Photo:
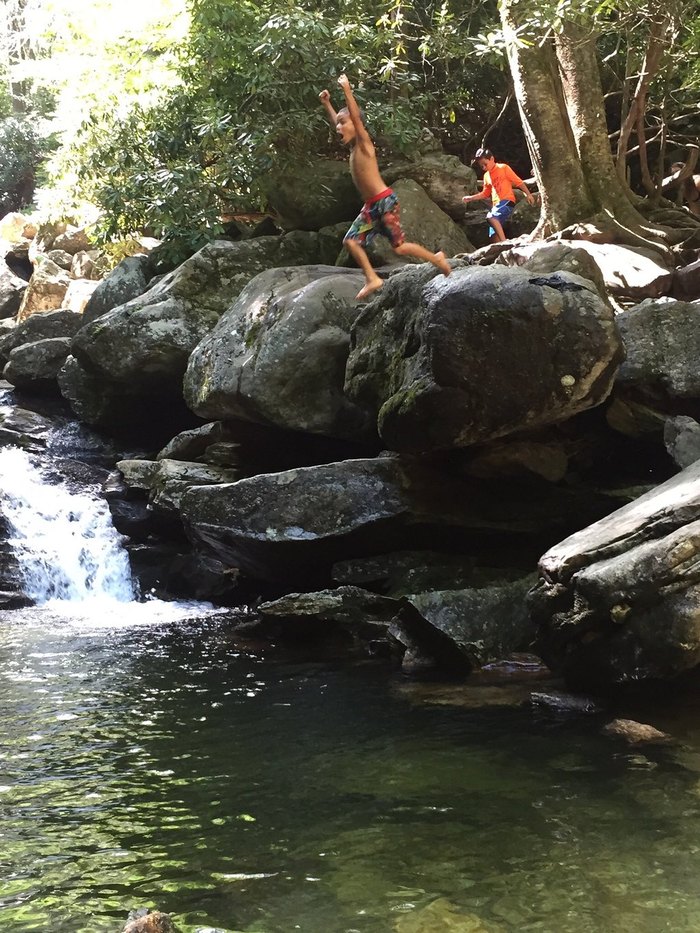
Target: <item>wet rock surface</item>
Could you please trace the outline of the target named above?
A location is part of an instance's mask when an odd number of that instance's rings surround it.
[[[672,741],[672,736],[648,724],[626,719],[616,719],[605,725],[601,731],[605,735],[626,741],[629,745],[658,744],[667,744]]]

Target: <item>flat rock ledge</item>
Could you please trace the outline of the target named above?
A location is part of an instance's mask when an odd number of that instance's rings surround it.
[[[562,541],[546,553],[539,562],[540,581],[528,597],[533,618],[539,624],[538,644],[541,655],[555,671],[563,673],[570,685],[585,689],[642,681],[672,679],[700,664],[700,462],[696,462],[679,474],[610,515]]]

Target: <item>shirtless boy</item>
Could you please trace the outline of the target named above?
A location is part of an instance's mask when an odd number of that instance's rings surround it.
[[[382,287],[384,283],[373,268],[363,246],[379,234],[386,237],[395,253],[401,256],[412,256],[430,262],[447,276],[452,272],[443,252],[434,253],[416,243],[406,242],[404,232],[401,227],[398,197],[383,181],[380,174],[374,146],[365,126],[362,113],[355,99],[347,76],[343,74],[337,80],[345,95],[346,106],[337,112],[333,108],[328,90],[323,90],[319,95],[330,123],[340,137],[343,144],[350,146],[350,170],[354,183],[365,203],[344,239],[344,244],[365,275],[366,283],[357,295],[357,299],[363,299]]]

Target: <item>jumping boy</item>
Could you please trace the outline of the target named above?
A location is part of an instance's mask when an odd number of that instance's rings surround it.
[[[383,286],[383,282],[372,266],[363,246],[379,234],[387,238],[394,252],[401,256],[413,256],[430,262],[447,276],[452,272],[443,252],[434,253],[415,243],[406,242],[400,222],[400,211],[398,197],[381,178],[374,146],[365,126],[363,115],[355,99],[347,76],[343,74],[337,80],[344,93],[346,106],[336,112],[331,104],[329,90],[323,90],[319,95],[330,123],[345,144],[350,146],[350,170],[354,183],[365,203],[344,239],[344,244],[365,275],[366,283],[357,295],[357,299],[363,299]]]
[[[493,206],[486,216],[489,223],[489,237],[501,242],[506,239],[502,224],[510,218],[516,203],[513,185],[523,191],[529,204],[534,204],[534,198],[524,181],[505,163],[497,163],[490,149],[480,148],[476,153],[473,161],[477,163],[484,172],[483,187],[481,192],[463,197],[463,202],[467,203],[475,200],[491,198]]]

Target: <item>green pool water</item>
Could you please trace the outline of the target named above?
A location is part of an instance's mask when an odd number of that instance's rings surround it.
[[[298,663],[274,649],[241,648],[225,615],[169,622],[73,623],[39,610],[0,614],[0,931],[120,932],[131,909],[147,906],[169,912],[184,933],[207,927],[251,933],[375,933],[541,931],[556,933],[700,931],[700,732],[695,704],[666,706],[653,722],[679,738],[673,746],[632,750],[600,735],[601,718],[566,719],[522,708],[434,705],[383,663]]]

